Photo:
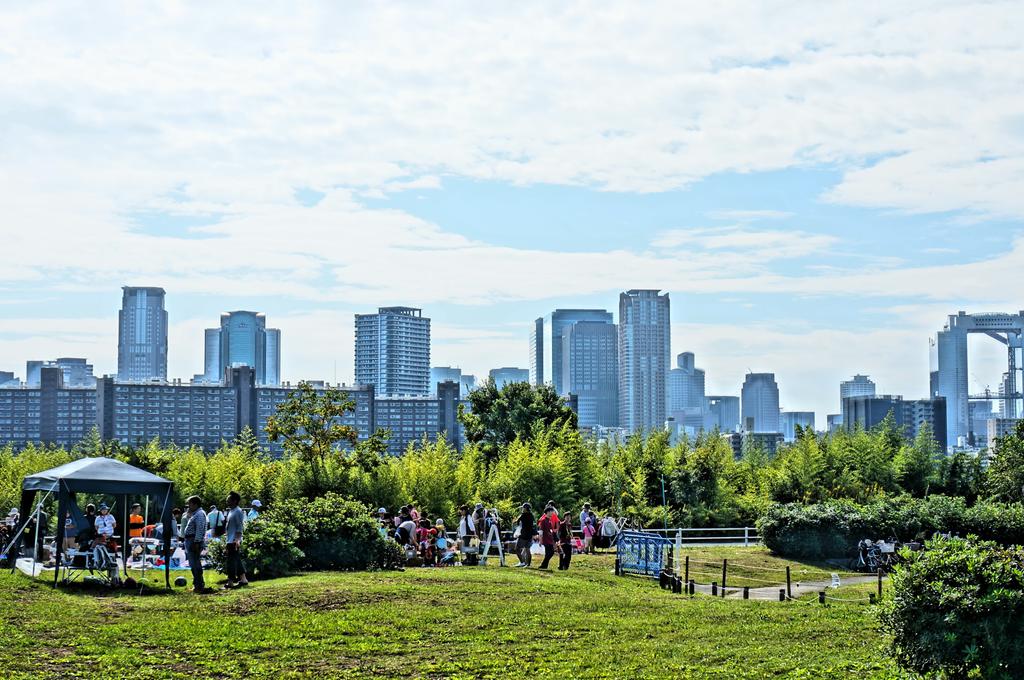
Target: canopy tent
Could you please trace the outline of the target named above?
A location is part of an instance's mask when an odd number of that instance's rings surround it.
[[[171,552],[171,540],[175,533],[171,504],[173,482],[119,461],[106,458],[84,458],[26,477],[22,485],[21,517],[30,517],[35,493],[56,494],[58,502],[56,548],[55,559],[58,567],[55,571],[54,584],[56,584],[63,550],[65,525],[64,518],[72,511],[78,526],[78,515],[75,497],[78,493],[104,494],[120,498],[121,514],[117,521],[124,531],[122,552],[127,562],[128,544],[127,536],[129,496],[152,496],[159,510],[163,527],[163,542],[166,583],[170,588],[169,567]]]

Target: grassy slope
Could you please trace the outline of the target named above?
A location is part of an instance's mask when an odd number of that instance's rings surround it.
[[[699,596],[691,600],[659,590],[654,582],[611,576],[609,556],[577,557],[569,574],[494,568],[417,569],[399,573],[348,573],[310,574],[253,585],[249,590],[205,596],[187,594],[101,597],[83,592],[55,592],[20,575],[0,575],[0,666],[5,677],[121,678],[208,677],[496,677],[508,675],[542,677],[891,677],[895,671],[883,652],[871,609],[862,605],[725,601]],[[694,559],[728,558],[749,564],[776,564],[763,550],[693,551]]]

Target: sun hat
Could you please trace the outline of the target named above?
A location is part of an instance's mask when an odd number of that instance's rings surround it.
[[[382,507],[381,506],[378,510],[378,514],[386,514],[387,511],[386,508]]]
[[[8,514],[9,516],[14,515],[19,513],[18,509],[12,507],[9,512]]]
[[[109,506],[105,503],[101,503],[98,508],[100,510],[109,510]]]
[[[254,499],[251,503],[251,507],[258,508],[262,507],[262,503],[258,499]]]
[[[438,518],[435,523],[435,526],[444,526],[445,524],[443,519],[439,518]]]

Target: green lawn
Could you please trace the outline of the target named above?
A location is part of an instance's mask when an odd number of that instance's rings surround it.
[[[704,677],[895,677],[894,667],[883,652],[872,609],[863,604],[837,603],[822,607],[809,598],[787,603],[691,598],[662,591],[651,581],[611,575],[611,556],[575,557],[570,573],[463,567],[386,573],[330,573],[302,575],[253,585],[247,590],[196,597],[177,588],[173,594],[140,596],[129,593],[106,596],[84,591],[64,592],[5,570],[0,578],[0,673],[3,677],[120,678],[462,677],[653,678]],[[770,568],[783,563],[759,549],[703,549],[689,553],[696,559],[718,557]],[[842,588],[854,597],[867,588]]]

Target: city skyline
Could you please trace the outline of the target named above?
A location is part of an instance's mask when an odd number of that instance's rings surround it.
[[[928,395],[928,343],[950,314],[1019,310],[1024,254],[1024,76],[1019,72],[1021,4],[956,2],[895,7],[849,4],[730,7],[656,8],[627,32],[615,8],[562,7],[539,25],[528,7],[479,7],[468,18],[424,7],[381,15],[316,4],[254,14],[241,5],[209,11],[152,7],[143,32],[107,9],[72,14],[58,5],[0,9],[0,127],[5,265],[0,271],[0,369],[20,375],[26,360],[86,356],[98,375],[116,373],[116,290],[125,283],[168,290],[168,377],[187,378],[204,370],[202,332],[225,309],[261,309],[282,333],[281,380],[313,379],[352,382],[353,315],[390,304],[422,308],[433,319],[431,364],[458,366],[481,379],[495,366],[528,367],[524,340],[532,322],[558,308],[615,309],[619,291],[655,287],[673,295],[671,356],[693,351],[707,374],[707,394],[736,395],[747,371],[775,373],[783,409],[816,411],[819,427],[839,409],[835,385],[858,373],[872,375],[881,394]],[[990,342],[971,340],[969,391],[997,390],[1006,359]]]

